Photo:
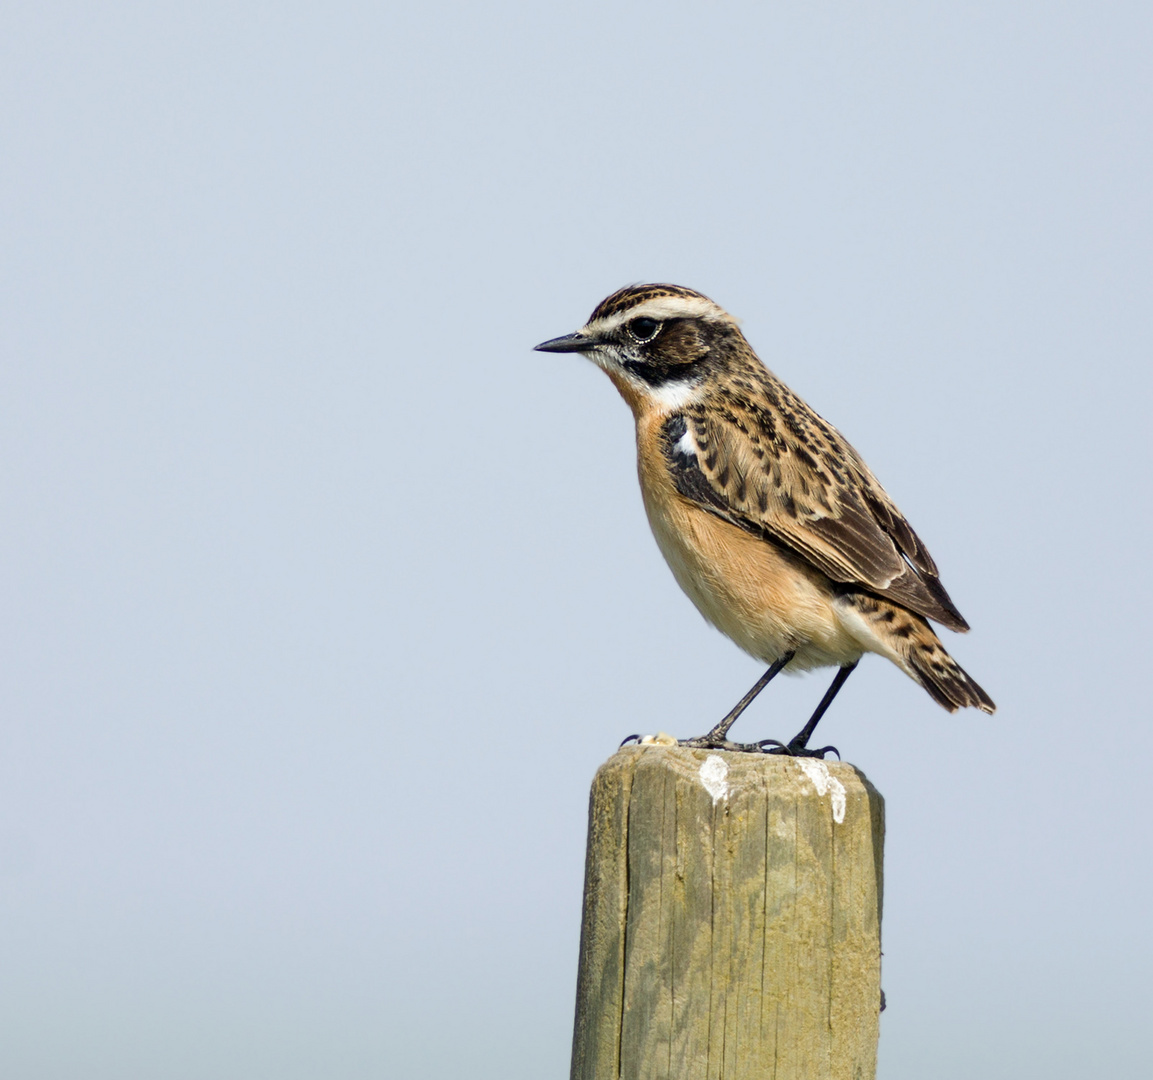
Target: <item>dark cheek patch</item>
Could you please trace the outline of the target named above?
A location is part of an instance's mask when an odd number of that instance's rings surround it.
[[[697,320],[683,319],[670,319],[665,321],[655,339],[636,348],[635,358],[626,359],[623,364],[630,372],[651,386],[658,387],[671,382],[684,381],[692,377],[698,364],[708,356],[711,350],[707,340],[707,331]]]

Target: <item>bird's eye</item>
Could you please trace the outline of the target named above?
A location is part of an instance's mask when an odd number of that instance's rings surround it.
[[[644,343],[650,341],[655,337],[660,328],[661,324],[658,320],[647,317],[640,317],[630,321],[627,325],[628,332],[637,342]]]

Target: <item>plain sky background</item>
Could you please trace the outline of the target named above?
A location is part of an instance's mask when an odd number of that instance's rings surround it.
[[[761,668],[705,624],[674,584],[649,534],[636,488],[630,415],[604,376],[578,357],[534,354],[532,344],[577,328],[604,294],[629,281],[668,280],[700,289],[734,313],[765,361],[854,442],[928,544],[973,632],[946,643],[999,703],[998,715],[946,714],[890,664],[867,658],[820,729],[888,798],[881,1080],[1148,1075],[1152,998],[1149,647],[1153,13],[1143,2],[398,4],[61,3],[10,4],[0,18],[3,350],[0,378],[0,1075],[13,1080],[300,1080],[317,1077],[535,1080],[568,1075],[588,782],[629,731],[700,734],[744,692]],[[824,690],[825,674],[774,686],[734,731],[745,738],[792,735]]]

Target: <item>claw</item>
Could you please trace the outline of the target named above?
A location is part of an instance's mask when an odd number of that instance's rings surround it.
[[[681,744],[676,738],[663,732],[659,732],[654,735],[647,735],[633,734],[626,737],[620,744],[619,749],[631,743],[640,746],[676,746]]]
[[[792,756],[793,752],[785,743],[775,739],[766,739],[757,741],[756,745],[761,747],[763,753],[769,753],[786,754]],[[766,749],[771,746],[776,749]]]
[[[772,754],[782,754],[797,757],[813,757],[823,759],[826,753],[836,753],[838,760],[842,760],[838,749],[834,746],[829,745],[818,749],[811,749],[798,745],[794,742],[787,744],[775,739],[766,739],[759,741],[756,745],[762,748],[762,752]]]
[[[788,751],[792,756],[817,758],[823,760],[826,754],[830,752],[837,754],[838,760],[842,760],[838,749],[833,746],[827,746],[817,749],[812,749],[790,745]]]

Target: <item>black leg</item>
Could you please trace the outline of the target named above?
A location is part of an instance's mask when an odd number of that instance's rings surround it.
[[[743,712],[755,698],[768,684],[793,658],[795,653],[790,651],[773,663],[765,673],[727,715],[704,736],[680,741],[681,746],[742,750],[747,749],[758,749],[757,743],[748,745],[731,743],[726,739],[728,731]]]
[[[825,747],[818,750],[807,750],[807,744],[818,723],[859,661],[840,668],[833,681],[815,711],[801,731],[786,746],[775,740],[763,740],[761,746],[774,748],[765,750],[770,753],[783,753],[795,756],[810,756],[823,757],[826,752],[837,752],[834,747]]]

